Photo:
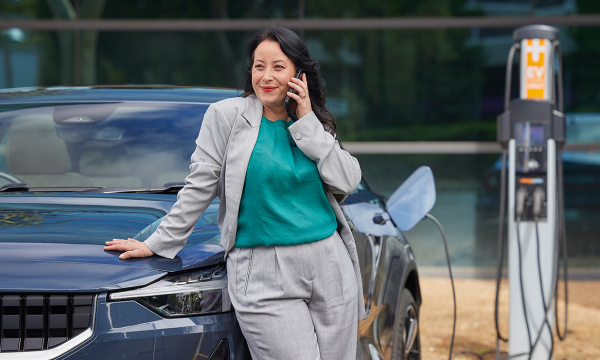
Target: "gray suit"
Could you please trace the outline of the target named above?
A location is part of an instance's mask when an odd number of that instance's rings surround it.
[[[144,242],[156,254],[172,259],[182,249],[193,229],[197,220],[216,196],[220,198],[218,223],[221,231],[221,244],[227,254],[234,246],[238,213],[245,180],[247,166],[258,136],[263,110],[262,104],[254,94],[245,98],[231,98],[212,104],[206,112],[196,144],[196,149],[191,158],[190,174],[186,179],[186,186],[179,192],[177,201],[154,234]],[[311,112],[290,126],[289,130],[296,144],[304,154],[316,163],[321,177],[331,193],[349,193],[355,190],[361,178],[361,171],[357,160],[341,148],[333,136],[325,131],[316,116]],[[359,319],[363,318],[365,313],[362,293],[362,285],[355,242],[341,209],[332,195],[328,193],[328,199],[336,215],[338,223],[338,232],[343,240],[353,265],[358,285],[357,310]]]

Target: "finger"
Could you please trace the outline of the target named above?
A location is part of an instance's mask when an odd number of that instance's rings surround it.
[[[301,85],[302,84],[304,83],[302,79],[303,78],[299,78],[293,77],[289,79],[291,80],[290,81]]]
[[[119,244],[108,245],[104,247],[104,250],[115,251],[126,251],[131,249],[128,249],[128,244],[123,243],[119,243]]]
[[[121,239],[112,239],[114,240],[106,241],[105,244],[108,245],[117,244],[123,242],[127,240]]]
[[[295,100],[296,100],[297,104],[302,98],[302,97],[296,93],[290,92],[288,92],[287,95],[291,98]]]
[[[135,242],[139,242],[138,240],[130,238],[127,239],[114,239],[110,241],[106,241],[105,245],[127,244],[128,243]]]
[[[287,95],[297,101],[302,100],[304,100],[308,98],[308,92],[305,90],[301,88],[298,90],[295,86],[294,89],[296,89],[296,93],[290,91],[289,90]]]
[[[107,241],[105,244],[105,250],[110,249],[110,250],[115,249],[125,243],[123,242],[125,241],[112,240],[114,241]]]
[[[114,239],[110,241],[106,241],[105,245],[113,245],[127,243],[132,241],[133,239]]]
[[[129,242],[127,242],[120,245],[119,251],[123,251],[123,253],[118,257],[123,259],[126,258],[137,257],[139,256],[135,256],[137,249],[138,251],[137,245]],[[129,254],[127,255],[124,254]]]
[[[301,84],[303,83],[298,84],[298,83],[290,81],[288,84],[290,87],[298,92],[301,92],[306,90],[299,84]],[[296,79],[294,80],[301,81],[297,79]]]
[[[120,259],[137,258],[142,257],[146,257],[154,255],[154,252],[151,250],[142,242],[139,246],[135,248],[128,251],[126,251],[119,256]]]
[[[127,240],[117,239],[119,240],[110,241],[106,242],[106,247],[105,245],[104,250],[115,251],[125,251],[132,250],[137,242],[136,240],[135,244],[132,240]]]
[[[301,97],[306,98],[308,98],[309,93],[308,92],[308,87],[306,74],[303,74],[302,77],[303,77],[301,85],[303,92],[300,93]]]
[[[135,250],[126,251],[119,255],[119,258],[122,259],[134,258],[141,257],[139,254],[140,253],[137,249],[133,249]]]
[[[296,78],[292,78],[290,82],[299,86],[304,90],[306,91],[308,86],[307,83],[305,74],[303,74],[303,78],[302,79]]]

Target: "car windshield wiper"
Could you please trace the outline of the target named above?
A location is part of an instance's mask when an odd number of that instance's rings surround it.
[[[177,182],[175,183],[166,183],[163,188],[155,188],[147,189],[148,194],[149,193],[158,194],[177,194],[185,185],[185,183],[181,182]]]
[[[0,187],[0,192],[27,192],[29,191],[29,187],[27,184],[23,183],[9,183],[11,184],[7,184]]]
[[[166,183],[162,189],[155,189],[152,191],[156,191],[162,193],[177,193],[185,186],[185,182],[173,182],[169,183]]]
[[[167,183],[161,188],[128,188],[106,187],[100,187],[87,190],[85,191],[88,192],[114,193],[137,193],[160,194],[176,194],[184,187],[185,183]]]

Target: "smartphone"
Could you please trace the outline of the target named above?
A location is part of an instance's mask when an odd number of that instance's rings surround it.
[[[284,101],[284,103],[288,117],[295,121],[298,120],[296,113],[296,109],[297,104],[296,103],[294,107],[293,104],[289,104],[290,100],[289,96],[286,95],[286,97]],[[295,76],[293,77],[300,79],[302,75],[302,70],[298,70]],[[294,88],[290,88],[290,92],[297,94],[297,92]],[[292,102],[295,103],[295,101]]]

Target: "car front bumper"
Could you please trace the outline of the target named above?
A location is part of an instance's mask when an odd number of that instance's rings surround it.
[[[7,352],[0,353],[0,360],[39,359],[75,360],[114,359],[158,360],[163,359],[220,359],[237,360],[250,358],[246,343],[240,330],[234,312],[191,317],[165,318],[160,316],[134,300],[118,301],[107,301],[107,294],[98,294],[95,299],[95,313],[91,327],[76,337],[58,346],[47,350],[33,351]],[[223,353],[223,349],[227,349],[225,357],[215,353]]]

